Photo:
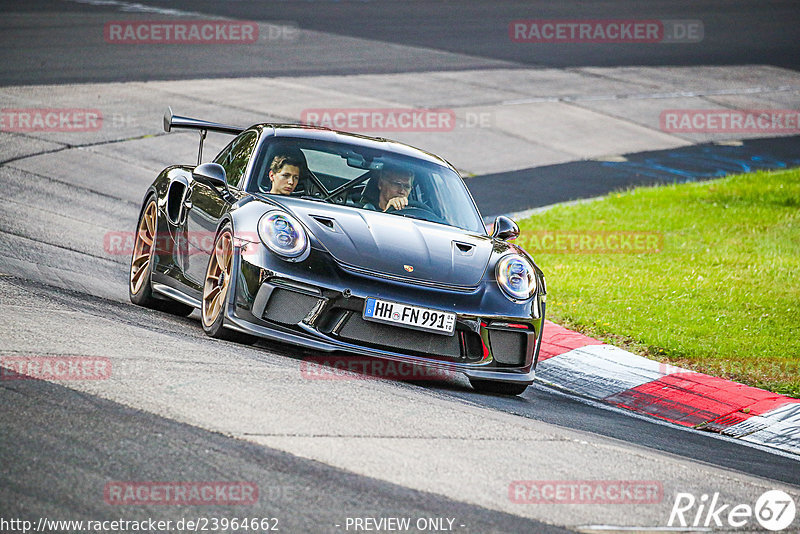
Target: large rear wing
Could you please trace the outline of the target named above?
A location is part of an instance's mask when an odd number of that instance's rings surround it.
[[[199,130],[200,134],[200,141],[198,155],[198,165],[202,164],[202,153],[204,140],[208,131],[238,135],[246,129],[244,128],[235,126],[225,125],[197,119],[173,115],[171,108],[168,107],[163,119],[164,132],[169,132],[174,128]]]

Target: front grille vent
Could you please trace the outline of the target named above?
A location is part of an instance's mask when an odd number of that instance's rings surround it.
[[[319,300],[317,297],[281,288],[275,288],[272,292],[262,317],[266,320],[282,324],[290,325],[294,325],[302,321],[317,304]]]

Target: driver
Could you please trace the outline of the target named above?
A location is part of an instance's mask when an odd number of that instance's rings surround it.
[[[268,193],[284,195],[290,195],[295,189],[300,179],[301,174],[302,162],[295,158],[289,155],[278,155],[274,157],[270,166],[269,177],[271,181],[271,189]]]
[[[363,207],[367,209],[378,210],[385,212],[390,208],[397,210],[405,209],[408,205],[408,198],[413,186],[414,174],[412,170],[394,165],[385,165],[381,171],[377,186],[379,194],[377,207],[368,200]]]

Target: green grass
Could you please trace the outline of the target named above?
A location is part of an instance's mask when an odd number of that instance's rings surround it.
[[[558,206],[520,222],[522,234],[517,242],[530,251],[545,273],[548,285],[548,318],[647,357],[800,398],[800,169],[739,175],[706,182],[636,189],[580,205]],[[657,232],[664,236],[660,252],[647,253],[553,253],[531,245],[534,233],[543,231],[604,232]]]

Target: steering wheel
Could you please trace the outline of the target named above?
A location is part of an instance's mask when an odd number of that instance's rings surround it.
[[[397,210],[392,207],[389,207],[386,212],[395,214],[442,224],[446,224],[446,221],[431,210],[426,204],[415,201],[409,201],[408,205],[404,208]]]

